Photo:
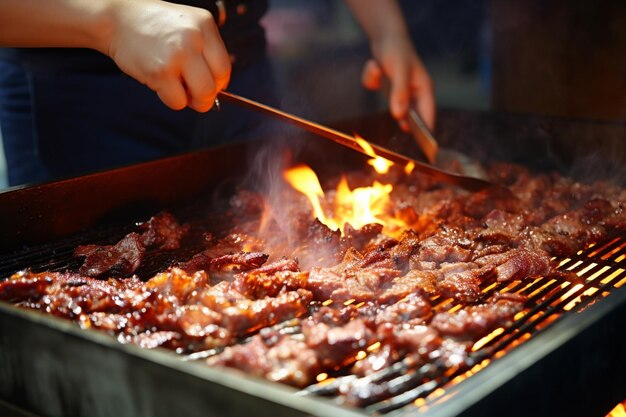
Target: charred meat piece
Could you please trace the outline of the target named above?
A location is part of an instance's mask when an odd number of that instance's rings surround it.
[[[338,229],[334,231],[316,219],[313,221],[308,220],[300,222],[296,235],[298,239],[296,247],[290,256],[296,258],[305,270],[315,266],[326,266],[333,265],[340,261],[345,251],[341,244],[341,233]]]
[[[220,326],[235,334],[246,334],[264,327],[296,317],[302,316],[308,312],[308,307],[312,299],[312,294],[308,291],[303,289],[281,292],[275,297],[265,297],[257,299],[251,299],[238,292],[235,286],[224,281],[194,295],[193,301],[219,313],[221,317],[219,322]]]
[[[358,374],[367,375],[387,367],[401,358],[407,356],[414,365],[419,365],[429,361],[431,355],[438,356],[442,354],[438,350],[442,344],[442,340],[438,332],[429,326],[421,325],[395,325],[387,323],[378,327],[377,332],[378,338],[383,346],[377,351],[355,364],[353,370]],[[357,384],[351,384],[345,389],[346,401],[351,404],[362,406],[387,398],[398,388],[397,384]]]
[[[95,245],[85,245],[77,247],[74,253],[75,257],[85,257],[84,262],[78,273],[92,277],[98,277],[106,273],[128,276],[138,269],[143,259],[146,250],[143,244],[143,240],[139,234],[133,232],[127,235],[115,245],[107,245],[103,246]]]
[[[320,365],[325,369],[330,370],[344,366],[355,361],[355,357],[358,352],[367,348],[373,341],[374,334],[362,319],[355,319],[347,322],[346,324],[338,326],[332,326],[325,323],[308,320],[303,321],[301,327],[307,345],[316,352]]]
[[[435,234],[421,241],[418,253],[413,257],[413,261],[428,261],[437,263],[450,262],[466,262],[471,260],[473,241],[467,236],[466,232],[459,228],[450,228],[446,227],[441,229]]]
[[[250,298],[255,299],[262,298],[268,296],[277,296],[280,291],[287,290],[295,290],[299,288],[304,288],[307,286],[308,272],[300,272],[298,264],[294,260],[288,259],[283,259],[244,273],[238,274],[233,283],[233,288]]]
[[[236,368],[246,372],[266,379],[299,387],[303,387],[309,384],[319,372],[320,368],[316,352],[303,341],[290,336],[283,336],[271,338],[264,338],[261,334],[253,337],[248,343],[227,347],[222,353],[207,360],[207,364],[211,366],[222,366]]]
[[[411,270],[405,275],[393,279],[390,283],[378,297],[378,302],[383,305],[395,303],[407,296],[413,293],[435,295],[437,290],[437,280],[439,275],[437,271],[431,271]]]
[[[188,274],[184,270],[177,268],[172,268],[164,272],[157,274],[146,282],[145,287],[149,290],[156,292],[162,296],[171,299],[173,296],[176,304],[185,304],[192,293],[202,290],[209,286],[207,275],[201,271],[193,274]]]
[[[256,252],[243,252],[231,253],[212,257],[214,250],[207,250],[195,255],[188,261],[179,264],[178,267],[184,270],[188,273],[193,273],[202,270],[215,273],[235,273],[261,267],[267,260],[270,255]]]
[[[486,335],[497,327],[502,326],[506,326],[510,324],[515,314],[522,310],[524,304],[517,302],[503,299],[492,303],[483,304],[464,307],[453,313],[444,312],[436,314],[430,325],[443,335],[450,336],[463,340],[476,340]]]
[[[369,223],[359,229],[354,229],[352,226],[348,225],[344,228],[344,236],[341,241],[341,245],[346,248],[352,247],[359,251],[364,251],[371,242],[374,239],[381,234],[383,227],[381,224],[375,223]]]
[[[374,252],[370,257],[365,257],[355,250],[348,252],[342,263],[330,268],[311,268],[306,288],[313,292],[315,299],[321,301],[331,300],[344,302],[349,300],[364,301],[371,301],[377,298],[384,285],[396,277],[401,275],[400,271],[396,269],[394,263],[388,255],[381,252]]]
[[[343,325],[333,326],[306,319],[302,324],[302,337],[279,334],[275,332],[262,332],[252,337],[248,343],[228,347],[221,353],[207,360],[210,366],[226,366],[236,368],[267,379],[301,387],[308,385],[313,381],[316,375],[323,371],[329,371],[355,361],[355,355],[370,344],[374,333],[358,318]]]
[[[431,307],[430,300],[423,292],[418,291],[407,294],[407,296],[392,304],[380,309],[379,313],[376,316],[376,323],[403,323],[411,321],[421,318],[426,319],[431,313]]]
[[[523,248],[518,248],[503,253],[485,256],[481,258],[476,259],[475,262],[482,267],[483,272],[490,270],[494,271],[498,281],[503,281],[516,280],[547,275],[553,270],[552,261],[548,254],[540,250],[531,251]]]
[[[175,217],[170,212],[164,212],[152,217],[146,222],[140,224],[140,228],[144,231],[141,235],[144,247],[157,247],[158,249],[169,250],[179,249],[182,238],[188,233],[190,227],[188,224],[180,225]]]
[[[141,291],[143,283],[135,278],[103,281],[81,276],[71,273],[57,273],[51,272],[33,273],[29,271],[23,271],[15,274],[9,279],[0,283],[0,299],[26,305],[31,308],[38,309],[55,315],[72,319],[89,312],[117,313],[126,311],[134,307],[141,308],[146,302],[150,295]]]
[[[404,272],[406,272],[409,268],[409,260],[419,249],[421,245],[419,237],[417,233],[411,230],[403,232],[403,233],[399,240],[397,245],[393,246],[389,251],[391,257],[395,264],[396,268]]]
[[[134,232],[129,233],[114,245],[82,245],[77,247],[74,252],[74,257],[85,257],[83,264],[79,269],[79,273],[87,276],[98,277],[108,273],[113,275],[128,276],[135,272],[140,267],[146,252],[147,248],[155,247],[161,250],[173,250],[179,248],[181,239],[189,230],[189,225],[180,225],[174,216],[168,212],[164,212],[139,225],[144,232],[141,234]]]

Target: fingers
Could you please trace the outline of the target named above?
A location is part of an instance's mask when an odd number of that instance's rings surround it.
[[[422,118],[429,129],[433,131],[435,126],[436,106],[432,84],[428,83],[419,87],[416,92],[416,108],[418,113]]]
[[[177,79],[169,79],[162,88],[157,91],[164,103],[174,109],[181,109],[187,106],[199,112],[206,112],[213,106],[218,92],[226,88],[230,79],[231,69],[230,57],[212,17],[208,12],[195,10],[191,13],[194,17],[191,24],[181,29],[179,33],[180,41],[175,44],[183,46],[178,52],[170,55],[173,63],[177,61],[173,69]],[[184,94],[184,100],[180,97]]]
[[[230,57],[214,24],[209,27],[204,27],[202,32],[203,36],[202,49],[197,53],[193,53],[189,55],[182,69],[182,76],[186,85],[189,98],[188,106],[199,112],[207,112],[214,104],[217,93],[226,88],[230,78],[231,68]]]
[[[435,112],[435,101],[431,81],[424,67],[418,63],[413,63],[413,67],[404,65],[393,64],[391,82],[384,74],[383,69],[376,60],[371,59],[365,64],[362,75],[362,82],[365,88],[372,90],[384,89],[389,101],[390,112],[397,121],[401,129],[405,131],[409,130],[407,115],[409,106],[414,106],[427,125],[431,130],[434,126]]]
[[[407,115],[408,109],[411,99],[411,93],[409,81],[409,74],[403,66],[397,65],[393,68],[393,72],[391,78],[391,87],[389,95],[389,103],[390,111],[393,117],[400,122],[401,127],[406,130],[408,127],[404,121]]]
[[[161,101],[173,110],[180,110],[186,107],[188,103],[187,94],[179,78],[172,76],[160,79],[159,84],[153,87]]]
[[[204,59],[201,55],[194,55],[189,58],[187,63],[182,70],[182,75],[187,91],[188,101],[187,105],[198,112],[206,112],[212,107],[217,93],[214,77]]]
[[[209,35],[202,52],[203,57],[211,72],[215,83],[215,87],[217,91],[223,90],[227,87],[230,77],[232,69],[230,57],[216,26],[213,26],[213,32],[212,36]]]
[[[362,76],[362,83],[364,87],[370,90],[376,90],[380,88],[381,84],[381,79],[383,75],[382,69],[375,60],[371,59],[366,62],[366,63],[363,69]]]

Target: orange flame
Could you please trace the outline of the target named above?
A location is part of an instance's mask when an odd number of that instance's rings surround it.
[[[606,417],[626,417],[626,398],[624,401],[616,405]]]
[[[313,215],[332,230],[342,229],[346,223],[357,229],[371,223],[386,224],[385,217],[387,217],[386,210],[390,201],[390,194],[393,188],[391,184],[383,184],[375,180],[371,187],[361,187],[351,190],[345,177],[343,177],[337,187],[332,215],[327,215],[323,209],[322,204],[325,196],[315,172],[309,166],[299,165],[288,170],[284,173],[284,177],[291,186],[308,197],[312,207]]]
[[[311,204],[313,216],[332,230],[340,230],[343,234],[346,223],[358,230],[368,224],[375,223],[383,225],[383,232],[397,238],[408,226],[407,222],[392,212],[390,195],[393,189],[392,184],[384,184],[378,181],[373,181],[372,185],[351,189],[345,176],[341,178],[335,192],[333,201],[328,201],[315,173],[309,166],[299,165],[284,171],[284,178],[294,189],[306,195]],[[386,172],[393,163],[383,158],[377,157],[367,142],[363,142],[365,151],[375,157],[368,162],[379,172]]]
[[[287,170],[284,174],[285,179],[297,190],[306,195],[309,199],[312,205],[315,217],[319,219],[326,225],[326,216],[322,209],[320,199],[324,197],[324,193],[315,172],[309,167],[304,165],[300,165]],[[332,229],[336,230],[337,228]]]
[[[368,162],[369,165],[373,166],[376,171],[381,174],[387,173],[389,169],[394,163],[389,160],[379,156],[375,153],[373,149],[369,143],[357,135],[355,133],[355,139],[360,146],[362,147],[366,154],[372,157]]]

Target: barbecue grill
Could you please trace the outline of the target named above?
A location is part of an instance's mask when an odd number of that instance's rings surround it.
[[[559,279],[545,277],[523,282],[489,282],[481,289],[484,299],[497,292],[528,295],[527,308],[515,316],[513,327],[499,328],[476,343],[469,357],[459,366],[448,368],[435,362],[417,366],[411,356],[362,379],[343,371],[318,377],[318,383],[299,390],[252,377],[235,370],[210,368],[193,356],[184,357],[163,349],[147,350],[120,343],[104,333],[80,329],[67,321],[0,303],[0,399],[40,415],[273,415],[357,416],[384,415],[468,416],[473,415],[604,415],[626,395],[626,370],[621,343],[626,309],[626,235],[612,236],[560,261],[560,270],[574,272],[578,278]],[[138,222],[163,209],[169,209],[186,222],[202,217],[211,227],[219,228],[225,219],[222,205],[250,167],[250,156],[262,151],[269,141],[262,140],[198,152],[38,186],[16,189],[0,194],[0,274],[3,278],[20,269],[49,270],[75,269],[78,265],[71,252],[80,243],[114,243]],[[626,135],[626,126],[534,117],[447,111],[441,114],[440,141],[484,160],[493,159],[524,163],[538,170],[557,169],[588,178],[592,168],[602,166],[602,175],[620,179],[620,166],[626,158],[616,143]],[[308,138],[289,142],[298,158],[326,176],[364,165],[363,157],[333,145]],[[409,154],[415,152],[393,132],[393,121],[384,116],[376,116],[339,126]],[[137,272],[145,278],[157,270],[168,255],[158,255]],[[346,381],[364,387],[349,401],[339,394]],[[461,307],[450,300],[434,300],[435,311],[452,311]],[[584,157],[593,142],[598,164]]]

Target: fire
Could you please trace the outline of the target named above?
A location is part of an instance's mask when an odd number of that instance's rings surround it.
[[[355,229],[359,229],[368,224],[375,223],[383,225],[385,233],[392,236],[400,234],[407,226],[406,222],[396,217],[390,208],[391,204],[390,195],[393,189],[392,184],[385,184],[379,181],[375,181],[369,186],[351,189],[345,176],[340,181],[333,195],[333,201],[329,202],[314,171],[309,166],[299,165],[285,171],[284,177],[291,186],[308,197],[311,204],[313,215],[332,230],[343,230],[347,223]],[[373,156],[368,162],[379,174],[387,173],[393,163],[387,159],[377,156],[371,146],[365,141],[357,137],[355,138],[369,156]],[[410,173],[411,167],[409,166],[404,168],[406,173]]]
[[[391,184],[381,184],[376,180],[371,187],[361,187],[350,190],[346,179],[344,176],[337,187],[335,206],[335,217],[333,221],[337,228],[342,227],[347,222],[357,229],[359,229],[369,223],[377,223],[385,225],[383,217],[390,200],[389,196],[393,188]]]
[[[355,135],[355,139],[360,146],[362,147],[366,154],[372,157],[368,162],[369,165],[373,166],[376,171],[381,174],[387,173],[389,169],[393,164],[393,162],[381,157],[376,154],[370,144],[357,135]]]
[[[624,401],[616,405],[606,417],[626,417],[626,398]]]
[[[312,205],[315,217],[319,219],[323,223],[328,225],[325,213],[322,209],[320,198],[324,198],[324,193],[315,172],[309,167],[304,165],[300,165],[286,171],[284,174],[286,180],[297,190],[306,195],[309,199]],[[330,229],[336,230],[338,228],[336,227]]]
[[[390,201],[390,194],[393,188],[392,184],[383,184],[375,180],[372,186],[350,189],[347,179],[343,177],[337,187],[333,206],[331,210],[332,214],[327,214],[323,207],[325,196],[315,172],[308,166],[300,165],[286,171],[283,176],[294,188],[307,196],[311,204],[314,216],[327,226],[333,230],[343,229],[346,223],[357,229],[371,223],[377,223],[383,225],[398,223],[387,221],[389,216],[386,212]]]

